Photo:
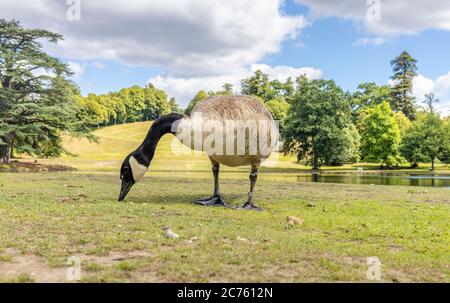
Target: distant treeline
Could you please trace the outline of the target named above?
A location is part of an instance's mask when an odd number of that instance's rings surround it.
[[[269,75],[259,70],[250,77],[242,80],[240,94],[256,96],[269,110],[274,118],[279,121],[280,129],[286,152],[296,154],[298,159],[310,164],[316,169],[323,165],[339,165],[345,163],[365,162],[378,163],[383,167],[391,168],[409,162],[414,168],[420,162],[431,162],[433,170],[436,160],[447,164],[450,160],[450,118],[443,118],[435,111],[435,104],[440,101],[432,94],[425,95],[422,100],[415,100],[412,94],[413,79],[417,74],[417,61],[405,51],[390,62],[393,70],[392,85],[378,85],[374,83],[361,83],[355,92],[345,92],[332,80],[319,79],[313,80],[307,79],[304,75],[300,75],[295,79],[289,78],[285,81],[270,79]],[[202,100],[214,94],[231,94],[232,88],[230,84],[224,84],[224,91],[214,92],[199,91],[189,104],[184,113],[189,114],[193,107]]]
[[[158,89],[151,84],[143,88],[139,86],[133,86],[129,88],[124,88],[117,92],[111,92],[107,94],[98,95],[94,94],[90,94],[86,97],[76,96],[76,101],[81,108],[80,117],[82,120],[87,121],[92,126],[105,126],[120,123],[153,120],[162,115],[172,112],[181,112],[181,111],[174,99],[168,99],[167,95],[164,90]]]

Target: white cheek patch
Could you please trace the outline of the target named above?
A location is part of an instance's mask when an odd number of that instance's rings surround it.
[[[133,177],[136,183],[138,181],[144,176],[148,169],[146,166],[139,163],[137,161],[134,157],[130,157],[129,161],[132,171]]]

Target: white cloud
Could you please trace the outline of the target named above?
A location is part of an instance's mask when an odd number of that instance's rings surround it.
[[[382,37],[376,37],[372,38],[364,37],[366,38],[361,38],[354,42],[353,45],[356,46],[362,46],[371,45],[378,46],[384,44],[386,41],[386,39]]]
[[[103,62],[99,61],[94,61],[93,63],[92,61],[92,66],[97,69],[105,69],[106,67],[106,66]]]
[[[446,0],[368,0],[342,0],[338,1],[320,0],[296,0],[296,2],[308,6],[312,11],[313,18],[336,16],[341,18],[353,20],[364,26],[368,33],[378,36],[392,36],[400,34],[413,34],[430,29],[450,30],[450,1]]]
[[[85,70],[85,66],[76,62],[70,61],[67,63],[69,67],[69,68],[73,74],[73,76],[71,76],[75,79],[78,79],[84,74]]]
[[[58,47],[53,47],[51,51],[69,60],[96,60],[113,59],[129,65],[150,66],[159,66],[165,68],[170,75],[176,77],[193,77],[220,76],[257,62],[266,55],[279,51],[282,42],[297,35],[299,30],[308,25],[303,16],[288,16],[281,12],[282,0],[220,0],[216,1],[204,0],[179,0],[175,1],[159,0],[139,0],[81,1],[81,21],[68,21],[66,14],[68,7],[66,1],[48,0],[14,0],[0,0],[0,9],[3,18],[15,18],[21,21],[25,26],[46,28],[63,34],[65,38]]]
[[[436,105],[436,107],[442,114],[446,115],[450,115],[450,72],[447,73],[438,77],[434,80],[426,77],[420,74],[413,79],[413,94],[416,98],[418,104],[422,104],[425,94],[434,93],[436,97],[440,100]]]
[[[253,64],[249,67],[245,68],[241,68],[229,74],[217,76],[197,77],[186,78],[186,77],[163,76],[159,75],[148,80],[156,86],[165,90],[170,96],[174,96],[179,103],[184,107],[186,107],[188,103],[199,90],[203,89],[207,91],[212,91],[221,90],[223,83],[232,83],[235,91],[240,91],[240,80],[250,76],[258,69],[269,75],[271,79],[277,79],[284,82],[289,76],[293,79],[301,75],[304,75],[311,79],[317,79],[323,76],[322,70],[310,67],[295,68],[288,66],[278,66],[272,67],[265,64]]]

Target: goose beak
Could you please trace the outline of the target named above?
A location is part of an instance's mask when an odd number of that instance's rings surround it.
[[[119,196],[118,201],[123,201],[131,188],[133,186],[133,182],[129,182],[122,180],[121,190]]]

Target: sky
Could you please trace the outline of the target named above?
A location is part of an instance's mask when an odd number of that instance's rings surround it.
[[[91,93],[105,93],[134,85],[144,85],[149,82],[164,90],[184,108],[198,90],[218,90],[226,82],[233,83],[235,91],[239,91],[240,80],[260,69],[276,79],[283,80],[303,74],[312,79],[322,78],[332,79],[345,90],[354,91],[360,83],[374,82],[380,85],[388,84],[392,73],[390,61],[405,49],[418,61],[418,75],[414,80],[413,92],[420,104],[425,94],[432,92],[439,98],[438,108],[444,114],[450,114],[450,1],[446,0],[260,0],[111,0],[107,1],[97,0],[0,0],[0,18],[15,18],[27,27],[38,27],[60,32],[65,38],[57,46],[45,44],[46,51],[68,63],[74,73],[73,79],[80,87],[84,95]]]

